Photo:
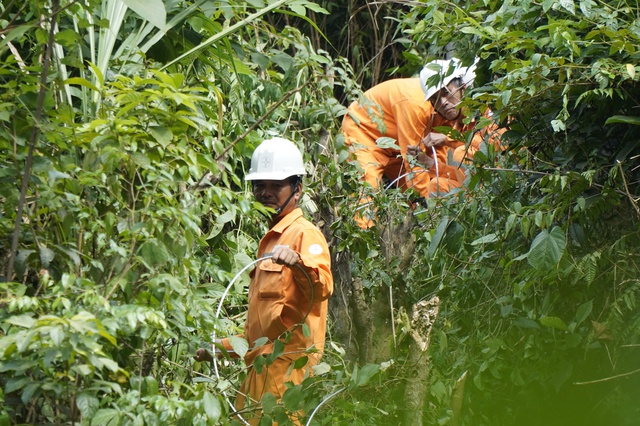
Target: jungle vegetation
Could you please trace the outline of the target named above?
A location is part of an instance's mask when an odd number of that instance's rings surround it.
[[[0,10],[0,424],[159,425],[242,424],[229,405],[244,373],[242,362],[222,362],[215,369],[192,359],[197,348],[210,345],[212,334],[236,334],[243,325],[248,273],[237,274],[253,260],[265,227],[264,212],[243,180],[253,149],[266,137],[279,134],[299,143],[310,166],[301,207],[324,231],[331,247],[336,291],[330,302],[329,334],[323,361],[314,376],[288,390],[280,404],[268,396],[262,402],[266,423],[291,424],[286,412],[304,410],[309,425],[635,425],[640,417],[640,179],[640,4],[627,0],[420,0],[249,0],[4,0]],[[478,79],[462,105],[470,111],[493,110],[493,120],[504,129],[503,150],[488,147],[475,157],[464,191],[425,200],[393,188],[372,192],[361,186],[339,130],[347,105],[380,80],[414,75],[426,61],[455,54],[468,64],[479,57]],[[353,220],[358,198],[369,195],[378,208],[377,227],[362,231]]]

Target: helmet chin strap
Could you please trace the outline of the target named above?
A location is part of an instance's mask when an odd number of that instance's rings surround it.
[[[288,204],[294,195],[298,192],[297,189],[295,190],[294,191],[292,186],[292,192],[290,195],[283,204],[279,207],[275,209],[277,215],[280,215],[283,210]]]

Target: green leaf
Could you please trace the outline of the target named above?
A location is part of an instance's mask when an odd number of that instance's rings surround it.
[[[538,270],[549,270],[557,264],[565,251],[566,243],[564,232],[561,228],[556,226],[550,232],[544,230],[538,234],[532,243],[529,251],[527,254],[527,260],[531,266]]]
[[[62,327],[57,326],[52,328],[51,327],[50,334],[49,332],[51,339],[52,340],[55,346],[61,346],[65,338],[65,333]]]
[[[40,248],[40,258],[42,265],[46,268],[48,268],[51,262],[54,258],[55,256],[55,252],[49,248],[44,246]]]
[[[288,72],[291,68],[292,67],[294,62],[293,58],[289,55],[284,53],[280,53],[272,56],[271,61],[281,67],[283,71]]]
[[[146,387],[146,395],[151,396],[159,395],[158,394],[159,388],[157,380],[153,377],[152,376],[148,376],[144,378],[144,383]]]
[[[433,257],[443,238],[446,232],[446,230],[450,222],[449,218],[446,217],[441,220],[436,229],[429,245],[429,253],[430,257]]]
[[[640,117],[630,116],[615,115],[610,117],[605,121],[605,125],[612,124],[617,124],[615,123],[623,124],[640,125]]]
[[[540,329],[540,327],[537,322],[536,322],[529,318],[523,317],[518,317],[512,322],[515,326],[523,328]]]
[[[159,144],[164,148],[165,148],[171,143],[173,139],[173,135],[170,129],[166,127],[160,126],[150,126],[149,131]]]
[[[582,322],[589,316],[592,311],[593,307],[593,301],[591,300],[589,301],[584,303],[579,306],[576,312],[576,324],[580,324]]]
[[[165,245],[160,241],[156,239],[151,239],[142,244],[138,251],[138,254],[148,268],[153,269],[162,265],[168,261],[170,257]]]
[[[99,407],[99,400],[94,396],[86,392],[82,392],[77,395],[76,400],[76,404],[81,414],[85,419],[89,419],[95,414]]]
[[[217,223],[224,224],[234,220],[236,216],[236,212],[232,209],[231,209],[220,215],[216,217],[216,221]]]
[[[293,369],[300,369],[306,366],[308,362],[308,356],[303,356],[301,357],[296,359],[293,366]]]
[[[273,351],[269,354],[268,354],[266,359],[267,365],[267,366],[272,364],[278,358],[284,353],[285,344],[282,342],[283,341],[279,339],[274,341],[273,346]]]
[[[471,243],[472,246],[481,245],[483,245],[488,243],[492,243],[498,241],[498,236],[496,233],[492,233],[484,236],[475,240]]]
[[[151,164],[151,162],[148,156],[142,152],[138,151],[131,153],[131,157],[135,163],[139,166],[143,168],[148,168]]]
[[[144,19],[148,21],[159,29],[163,29],[166,24],[166,9],[162,0],[122,0],[125,4]]]
[[[297,411],[303,408],[304,396],[301,385],[297,385],[290,388],[285,391],[282,398],[282,401],[286,409],[290,411]]]
[[[302,328],[303,335],[305,338],[309,338],[311,335],[311,331],[309,327],[306,323],[303,323],[301,328]]]
[[[266,357],[264,355],[260,355],[254,360],[253,367],[258,374],[261,374],[263,370],[266,361]]]
[[[573,15],[575,15],[575,5],[573,0],[560,0],[559,2],[560,6],[564,8],[566,10]]]
[[[119,424],[120,416],[120,412],[115,409],[102,409],[97,411],[95,415],[91,420],[91,425],[100,426],[116,426]]]
[[[632,80],[633,78],[634,80],[636,72],[635,70],[635,66],[632,64],[627,63],[626,66],[627,73],[628,73]]]
[[[239,357],[243,358],[247,352],[249,347],[248,342],[244,339],[240,337],[236,336],[230,336],[228,339],[231,346],[234,351]]]
[[[396,144],[397,140],[389,137],[381,137],[376,140],[376,144],[381,148],[386,149],[391,149],[395,150],[400,151],[400,147]]]
[[[544,316],[539,319],[541,324],[547,327],[554,328],[560,330],[567,331],[568,329],[567,325],[565,324],[563,320],[558,317],[552,317]]]
[[[62,45],[66,47],[71,46],[81,41],[81,36],[75,31],[71,29],[66,29],[56,33],[54,38],[57,44]]]
[[[215,423],[219,419],[222,411],[221,405],[219,400],[213,396],[209,391],[204,393],[203,399],[204,409],[207,416],[209,420],[213,420]]]
[[[48,172],[49,182],[49,186],[53,186],[53,185],[57,179],[68,179],[72,177],[66,173],[64,173],[54,169],[50,169]]]
[[[34,383],[32,382],[24,388],[23,392],[22,392],[20,397],[21,399],[24,404],[28,404],[31,399],[32,399],[34,395],[41,386],[41,383],[37,382]]]
[[[262,397],[260,401],[263,409],[265,413],[272,413],[274,408],[277,406],[277,399],[272,393],[266,392]]]
[[[367,384],[371,378],[379,372],[380,368],[379,364],[366,364],[358,371],[357,376],[355,380],[355,386],[363,386]]]
[[[26,315],[13,316],[5,320],[7,323],[21,327],[26,328],[30,328],[35,324],[36,320],[30,316],[25,314]]]
[[[26,32],[33,30],[33,24],[29,24],[27,25],[21,25],[16,27],[11,30],[5,35],[0,40],[0,52],[7,44],[15,39],[22,37]]]
[[[4,392],[8,394],[17,390],[21,389],[27,385],[32,382],[31,377],[21,376],[17,376],[19,377],[14,377],[8,380],[4,388]]]
[[[328,363],[324,362],[322,362],[317,365],[313,366],[312,369],[314,373],[314,375],[318,376],[324,374],[325,374],[331,371],[331,367]]]
[[[266,337],[262,337],[257,339],[256,340],[254,343],[254,348],[256,348],[264,345],[268,343],[269,339]]]
[[[289,4],[289,8],[295,13],[301,16],[305,16],[306,14],[306,10],[304,6],[298,4],[292,3],[293,4]]]
[[[84,78],[76,77],[72,77],[67,79],[63,82],[63,84],[68,85],[76,84],[87,88],[96,92],[100,92],[100,90],[94,85]]]

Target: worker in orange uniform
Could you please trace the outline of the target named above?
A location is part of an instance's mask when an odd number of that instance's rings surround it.
[[[255,199],[274,211],[269,220],[269,230],[260,242],[257,255],[259,259],[272,252],[272,257],[258,263],[251,273],[248,300],[248,308],[243,337],[248,341],[250,349],[243,358],[248,368],[246,377],[236,398],[235,405],[238,410],[259,403],[263,395],[268,392],[281,399],[286,389],[285,383],[290,381],[299,385],[311,372],[311,367],[318,364],[324,348],[328,299],[333,291],[330,255],[325,237],[317,227],[305,218],[298,204],[302,191],[302,175],[306,174],[301,153],[294,143],[282,138],[273,138],[262,142],[253,153],[249,173],[244,179],[252,182]],[[256,362],[258,357],[272,353],[277,340],[284,342],[284,351],[272,363]],[[194,358],[199,361],[212,360],[211,352],[201,348]],[[292,369],[293,364],[304,355],[309,359],[303,368]],[[233,349],[228,339],[221,339],[218,343],[232,354]],[[244,419],[251,424],[259,424],[260,414]],[[268,341],[256,347],[256,341],[264,341]]]
[[[474,135],[470,144],[453,139],[433,130],[438,127],[449,127],[461,133],[473,128],[476,122],[466,125],[462,122],[464,117],[459,108],[465,89],[475,80],[475,63],[467,68],[456,58],[448,60],[437,60],[425,65],[418,78],[404,78],[388,80],[375,86],[364,93],[361,99],[352,103],[343,119],[342,130],[346,143],[354,153],[357,161],[364,172],[362,179],[374,188],[379,188],[384,176],[403,187],[412,187],[426,198],[435,193],[445,193],[453,188],[461,186],[465,178],[464,170],[449,159],[449,151],[453,150],[452,157],[457,163],[470,158],[485,138],[486,128]],[[356,219],[362,228],[372,226],[372,212],[358,214]],[[396,147],[390,147],[381,137],[395,140]],[[436,154],[437,163],[434,158],[433,150]]]

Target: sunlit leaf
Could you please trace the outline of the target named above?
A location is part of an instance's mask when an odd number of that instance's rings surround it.
[[[630,63],[626,64],[626,68],[627,72],[631,78],[632,79],[636,78],[635,77],[636,72],[635,71],[635,66],[632,64],[628,64]]]
[[[213,396],[209,391],[205,391],[203,398],[204,409],[208,419],[215,422],[219,419],[222,412],[222,408],[219,400]]]
[[[10,317],[3,321],[10,324],[25,328],[29,328],[33,326],[35,324],[36,320],[30,316],[26,314],[23,315],[15,316]]]
[[[397,144],[397,140],[389,137],[381,137],[376,140],[376,145],[379,147],[383,149],[393,149],[399,151],[400,151],[400,147]]]
[[[560,0],[559,2],[560,6],[572,14],[575,15],[575,4],[573,0]]]
[[[143,18],[145,19],[155,26],[160,29],[164,28],[166,23],[166,12],[163,0],[122,0],[126,5]]]
[[[247,352],[249,348],[248,342],[244,339],[240,337],[234,336],[230,336],[228,339],[231,346],[234,352],[241,358],[243,358]]]

